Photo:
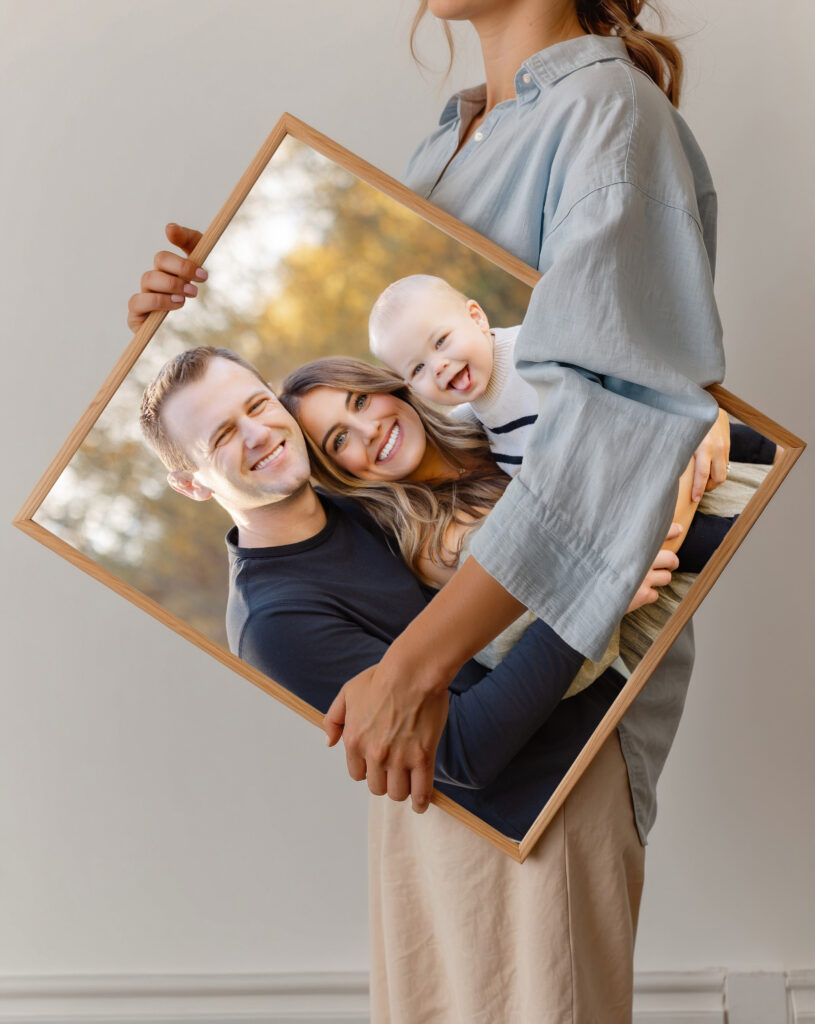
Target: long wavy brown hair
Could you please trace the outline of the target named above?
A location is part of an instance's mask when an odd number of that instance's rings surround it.
[[[445,546],[445,535],[450,525],[482,518],[502,494],[510,479],[493,462],[485,435],[474,421],[452,420],[412,393],[399,376],[389,371],[350,357],[328,357],[309,362],[290,373],[283,382],[278,398],[296,419],[302,397],[315,388],[325,386],[361,394],[389,393],[410,405],[418,414],[428,440],[460,474],[454,479],[391,482],[363,480],[350,474],[330,459],[307,434],[314,483],[327,492],[347,498],[361,505],[386,532],[411,570],[426,582],[430,582],[421,570],[419,557],[423,555],[443,566],[454,566],[459,554]]]
[[[656,5],[652,0],[575,0],[576,12],[581,25],[587,33],[604,36],[616,35],[622,38],[632,62],[653,79],[675,107],[679,105],[683,64],[681,53],[675,44],[666,36],[644,30],[638,22],[643,9],[649,6],[659,15]],[[415,38],[419,25],[429,10],[427,0],[420,0],[411,28],[410,49],[414,59],[421,63],[415,48]],[[448,23],[443,21],[443,27],[450,52],[450,63],[447,70],[452,66],[454,47],[452,35]]]

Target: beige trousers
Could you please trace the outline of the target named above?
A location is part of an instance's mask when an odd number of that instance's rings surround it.
[[[372,797],[370,810],[371,1019],[373,1024],[623,1024],[631,1021],[634,940],[643,878],[644,851],[637,836],[626,771],[616,731],[602,748],[526,861],[518,864],[433,805],[420,817],[405,804]]]

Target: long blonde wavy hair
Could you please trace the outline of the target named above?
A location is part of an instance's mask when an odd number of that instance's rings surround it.
[[[603,36],[616,35],[622,38],[632,62],[654,80],[676,108],[679,104],[683,64],[681,53],[674,43],[666,36],[644,30],[638,22],[643,8],[649,6],[656,11],[656,4],[651,0],[575,0],[576,13],[583,29],[588,33]],[[421,63],[415,48],[415,37],[420,23],[428,12],[428,0],[420,0],[411,28],[410,49],[414,59]],[[449,69],[452,65],[454,48],[452,35],[448,23],[442,22],[450,53]]]
[[[361,394],[389,393],[410,405],[418,415],[428,440],[451,465],[463,471],[458,478],[421,481],[370,481],[353,476],[330,459],[306,434],[314,482],[325,491],[347,498],[361,505],[392,539],[401,556],[414,573],[426,582],[430,582],[420,569],[421,554],[444,566],[454,565],[459,554],[445,546],[445,534],[452,523],[462,523],[483,517],[503,493],[509,479],[494,463],[484,432],[473,422],[453,421],[413,394],[397,374],[350,357],[326,357],[309,362],[290,373],[283,382],[278,398],[296,419],[302,397],[315,388],[325,386]]]

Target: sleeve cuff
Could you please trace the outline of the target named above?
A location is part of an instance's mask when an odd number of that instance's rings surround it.
[[[470,551],[481,566],[507,590],[554,630],[565,642],[592,660],[600,661],[633,595],[644,577],[653,556],[645,546],[640,560],[633,561],[625,576],[610,565],[605,553],[586,546],[584,542],[573,537],[563,514],[547,507],[516,477],[474,538]],[[659,525],[654,532],[656,549],[669,528],[675,506],[678,483],[674,480],[672,488],[665,492],[659,511],[654,511],[653,518]]]

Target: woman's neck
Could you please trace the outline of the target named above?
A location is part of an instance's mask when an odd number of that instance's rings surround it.
[[[515,96],[514,78],[521,64],[534,53],[556,43],[587,34],[580,24],[573,4],[558,2],[543,3],[539,0],[519,0],[511,4],[500,5],[471,20],[480,40],[486,75],[487,97],[482,118],[498,104]]]
[[[421,482],[432,480],[446,480],[457,479],[470,467],[464,459],[459,463],[455,464],[445,457],[439,449],[428,437],[425,452],[420,463],[407,479],[414,481]]]

